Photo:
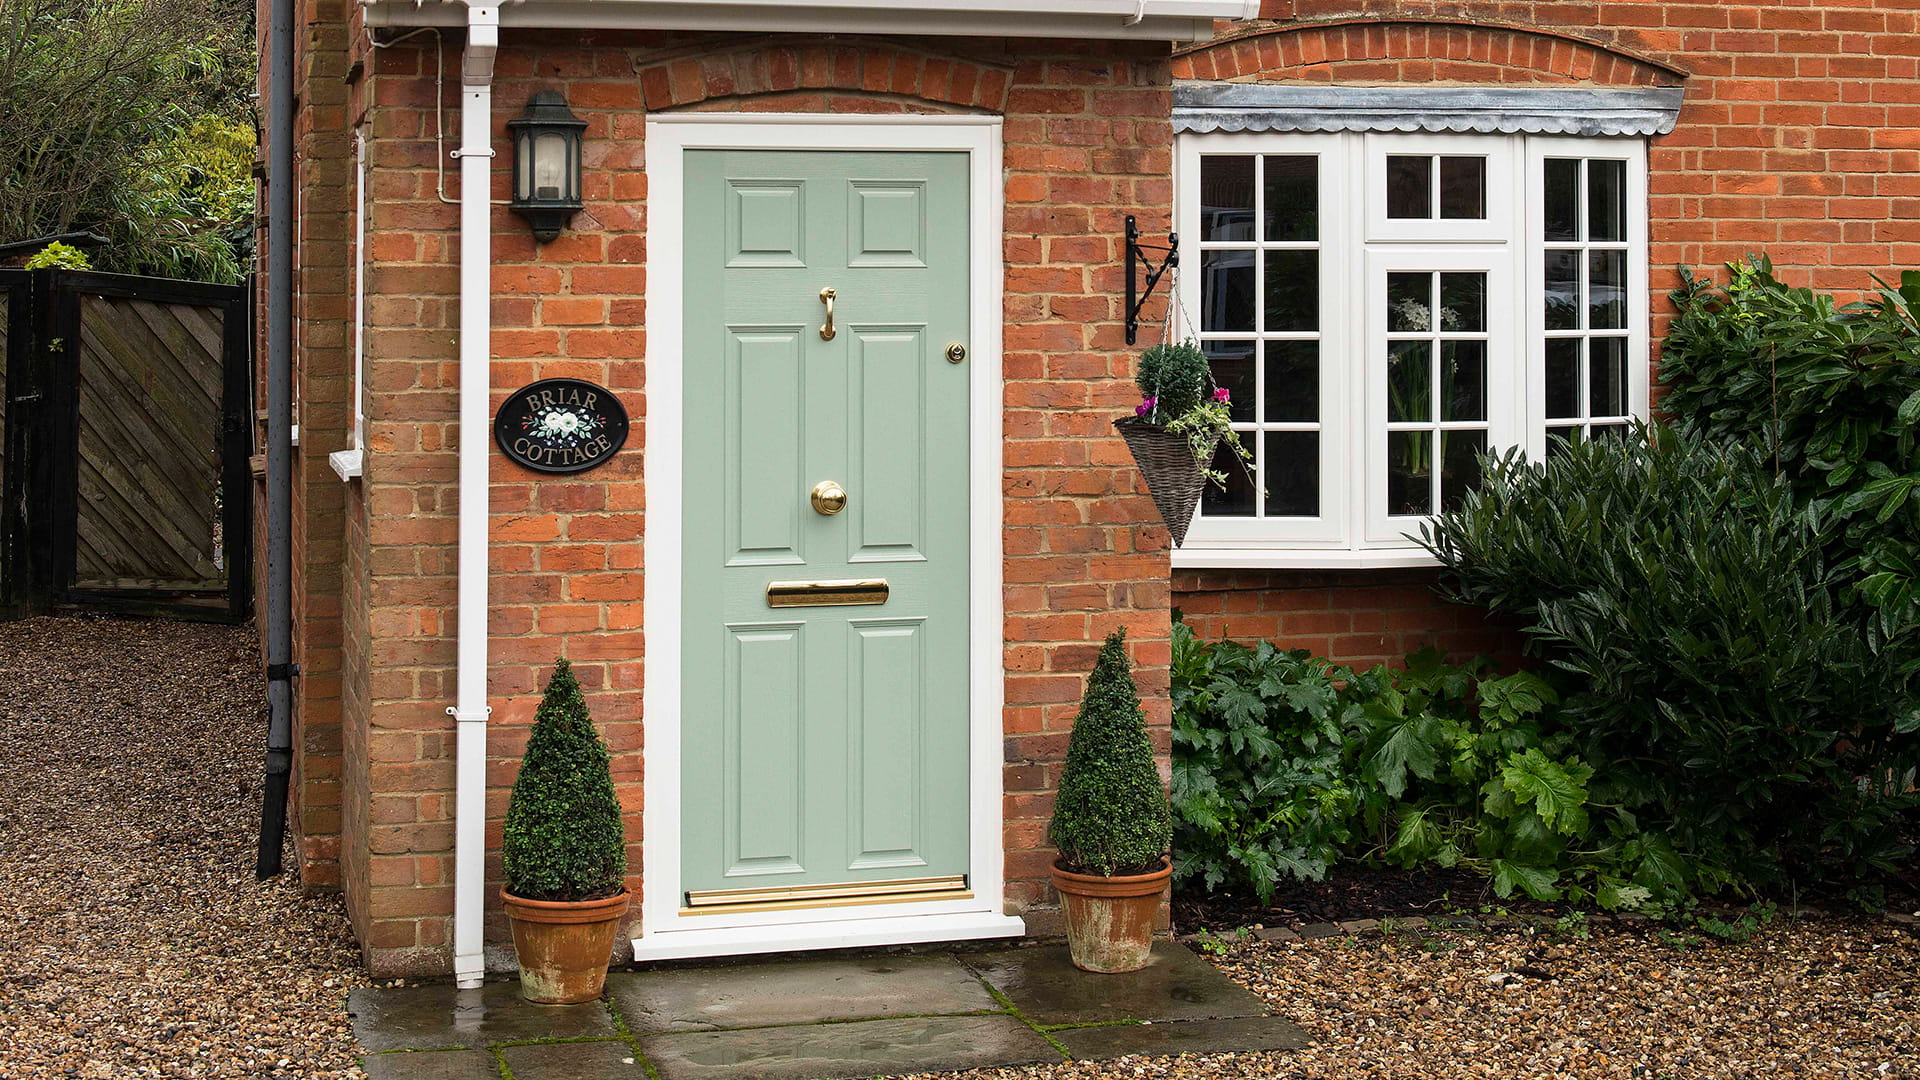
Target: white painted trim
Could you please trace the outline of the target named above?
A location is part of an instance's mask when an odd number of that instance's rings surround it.
[[[1440,564],[1422,548],[1310,549],[1271,547],[1214,547],[1191,542],[1172,553],[1172,565],[1174,570],[1245,569],[1357,570],[1421,567],[1436,567]]]
[[[1200,42],[1212,39],[1215,19],[1244,20],[1258,16],[1258,0],[1051,0],[1045,4],[1020,0],[794,0],[525,0],[502,7],[502,26],[572,29],[663,29],[771,32],[1096,38]],[[368,26],[464,25],[464,11],[453,2],[424,3],[419,0],[362,0]]]
[[[786,925],[769,928],[690,930],[632,938],[631,942],[635,961],[683,959],[795,950],[856,948],[873,946],[1015,937],[1025,935],[1024,923],[1017,918],[980,912],[929,917],[844,919],[809,925]]]
[[[364,450],[356,449],[331,452],[328,458],[330,466],[344,482],[361,477],[364,470]]]
[[[645,631],[646,643],[642,923],[635,956],[646,959],[1024,934],[1022,920],[1004,915],[1003,789],[1002,296],[1004,270],[1001,118],[996,116],[830,117],[765,114],[703,114],[649,118],[646,143],[650,220],[647,366]],[[678,266],[683,247],[684,151],[691,149],[900,150],[965,152],[970,155],[971,210],[972,430],[970,499],[972,600],[969,681],[972,707],[970,900],[892,905],[882,914],[873,905],[688,917],[680,913],[680,689],[683,540],[683,289]]]

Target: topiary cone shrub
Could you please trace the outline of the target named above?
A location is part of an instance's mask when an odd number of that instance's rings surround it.
[[[504,828],[503,861],[508,893],[527,900],[574,902],[612,897],[622,893],[627,869],[622,815],[611,777],[609,752],[595,730],[583,695],[566,659],[558,660],[536,715],[535,722],[511,796]]]
[[[1068,753],[1048,834],[1066,870],[1105,878],[1155,872],[1171,846],[1171,818],[1126,651],[1124,630],[1116,630],[1106,639],[1084,693],[1081,709],[1071,732]]]

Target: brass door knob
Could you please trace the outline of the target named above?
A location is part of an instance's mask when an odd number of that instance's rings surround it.
[[[847,504],[847,492],[836,481],[821,481],[812,489],[810,497],[813,508],[816,512],[824,516],[839,514]]]

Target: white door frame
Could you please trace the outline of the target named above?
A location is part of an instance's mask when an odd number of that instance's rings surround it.
[[[641,935],[633,939],[634,959],[644,960],[1024,935],[1024,922],[1004,914],[1002,492],[1002,118],[972,115],[853,117],[817,115],[691,113],[649,117],[646,129],[649,240],[648,247],[645,467],[643,888]],[[971,349],[970,548],[970,899],[724,914],[681,915],[680,639],[682,610],[683,350],[684,153],[691,148],[826,151],[950,151],[970,154]]]

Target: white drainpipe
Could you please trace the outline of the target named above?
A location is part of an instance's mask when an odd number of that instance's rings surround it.
[[[460,398],[456,705],[447,711],[456,719],[457,742],[454,934],[454,973],[459,988],[479,988],[485,977],[484,937],[486,804],[488,624],[489,404],[490,374],[490,264],[491,82],[499,30],[499,7],[469,4],[461,96],[460,192],[459,365]]]

